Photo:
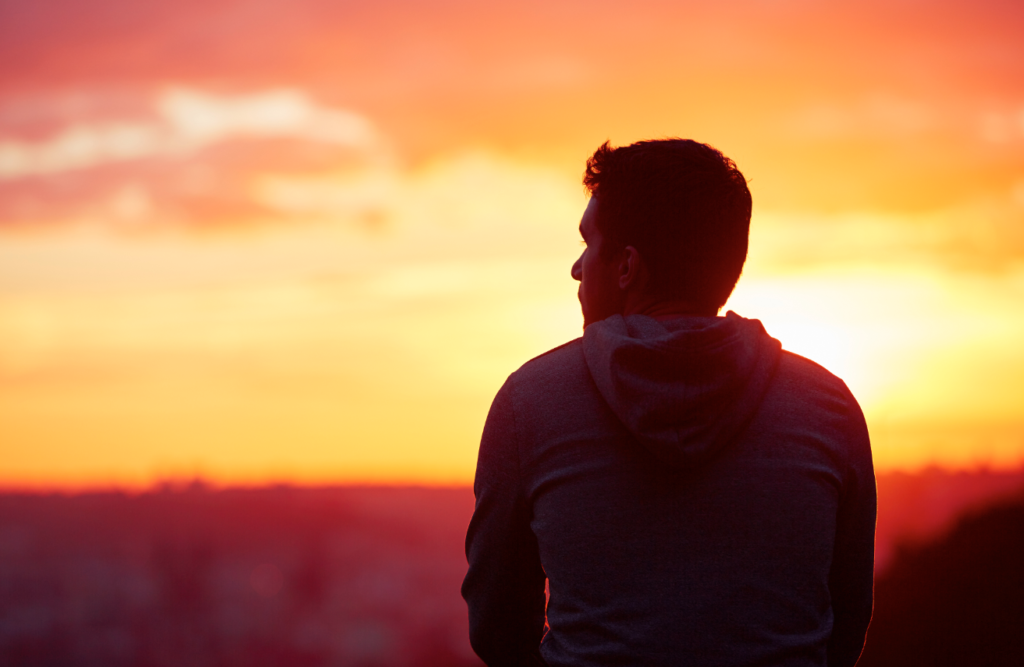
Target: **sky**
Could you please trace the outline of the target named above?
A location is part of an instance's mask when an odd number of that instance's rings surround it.
[[[727,309],[758,319],[786,348],[820,363],[847,381],[865,411],[879,471],[1020,466],[1024,458],[1024,187],[1024,5],[1015,2],[746,0],[718,2],[413,2],[68,0],[0,1],[0,486],[11,488],[143,487],[162,480],[199,477],[222,484],[366,482],[456,484],[471,482],[479,436],[491,398],[510,372],[532,357],[581,334],[582,319],[569,269],[581,250],[577,226],[587,199],[580,181],[585,160],[599,144],[680,135],[709,143],[733,158],[748,180],[754,201],[749,262]]]

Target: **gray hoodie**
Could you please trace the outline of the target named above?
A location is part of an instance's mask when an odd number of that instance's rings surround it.
[[[870,618],[875,491],[868,436],[860,409],[843,382],[810,361],[784,351],[759,323],[730,313],[724,318],[680,318],[662,323],[644,316],[615,317],[590,325],[583,336],[525,364],[507,380],[493,402],[481,443],[475,487],[477,505],[467,538],[468,571],[462,591],[469,605],[472,646],[489,665],[854,665]],[[551,597],[545,608],[545,580]]]

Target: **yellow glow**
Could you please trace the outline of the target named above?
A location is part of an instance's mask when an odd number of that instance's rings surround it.
[[[476,443],[490,399],[506,375],[527,359],[579,334],[581,322],[565,257],[578,251],[574,217],[584,197],[575,186],[553,186],[549,174],[524,168],[474,156],[474,195],[455,197],[466,158],[410,176],[387,229],[367,232],[343,223],[308,223],[292,229],[276,229],[239,238],[131,237],[102,232],[8,238],[2,251],[5,280],[37,286],[0,299],[0,370],[0,423],[4,423],[3,474],[8,483],[71,485],[91,480],[143,486],[158,478],[200,475],[226,482],[376,480],[442,483],[465,482],[473,475]]]
[[[0,486],[145,485],[161,478],[201,475],[218,482],[309,481],[469,482],[487,405],[505,377],[527,359],[580,334],[581,319],[569,268],[580,250],[576,226],[586,201],[579,181],[585,159],[601,142],[681,135],[709,142],[733,157],[750,182],[755,205],[749,265],[728,308],[763,321],[770,334],[843,377],[864,405],[880,470],[1020,464],[1024,457],[1024,171],[1024,106],[1016,65],[1020,42],[1009,3],[983,11],[955,2],[921,22],[918,8],[890,6],[883,21],[870,6],[833,3],[768,4],[742,1],[738,5],[651,3],[624,11],[582,6],[411,6],[398,13],[377,4],[329,21],[308,6],[280,25],[273,10],[253,15],[247,30],[226,29],[205,4],[180,8],[181,21],[139,21],[130,36],[113,30],[100,46],[84,31],[57,38],[22,25],[11,57],[40,66],[10,71],[0,89]],[[138,43],[163,45],[138,59]]]

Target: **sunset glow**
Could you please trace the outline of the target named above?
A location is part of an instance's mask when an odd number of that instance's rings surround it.
[[[734,159],[750,182],[754,205],[749,263],[727,308],[762,321],[770,334],[844,378],[866,411],[878,469],[1017,467],[1024,461],[1024,122],[1024,7],[1013,2],[870,2],[842,7],[809,2],[641,3],[628,9],[580,2],[494,5],[467,3],[190,2],[169,4],[95,0],[79,6],[37,1],[3,8],[0,23],[0,486],[24,488],[143,487],[163,479],[207,478],[216,484],[362,482],[469,483],[487,407],[506,376],[532,357],[581,334],[582,319],[569,269],[581,250],[577,224],[587,201],[580,180],[585,159],[600,143],[679,135],[709,142]]]

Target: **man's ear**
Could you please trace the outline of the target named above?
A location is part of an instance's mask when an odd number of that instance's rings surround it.
[[[634,246],[626,246],[623,252],[619,268],[618,285],[621,290],[625,290],[633,286],[639,286],[639,282],[642,280],[645,268],[639,251]]]

